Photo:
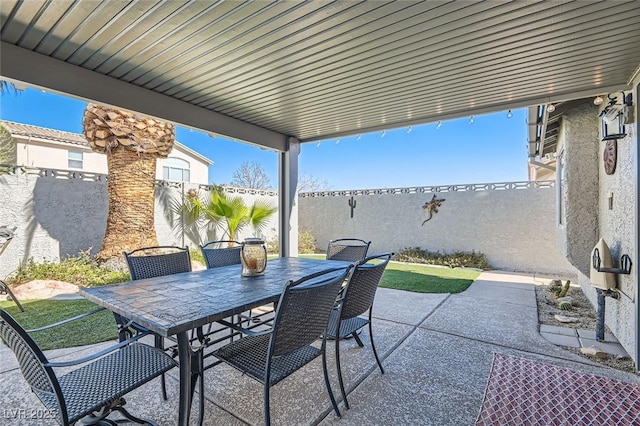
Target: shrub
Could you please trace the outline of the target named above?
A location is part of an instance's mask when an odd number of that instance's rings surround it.
[[[275,235],[275,236],[267,241],[266,245],[268,254],[278,254],[279,252],[279,239],[278,235]]]
[[[190,258],[191,260],[196,261],[202,264],[203,265],[207,264],[206,263],[201,251],[198,249],[191,248],[189,251],[190,253]]]
[[[490,267],[485,255],[474,251],[470,252],[453,252],[448,254],[444,254],[439,252],[429,252],[418,247],[410,248],[401,249],[395,256],[395,260],[403,262],[438,265],[447,266],[452,268],[457,267],[472,267],[482,269],[489,269]]]
[[[298,241],[298,250],[300,254],[311,254],[315,253],[316,249],[316,244],[317,244],[315,235],[311,232],[307,230],[303,230],[299,232]]]
[[[315,235],[311,232],[306,230],[300,230],[298,237],[298,252],[301,254],[312,254],[316,252],[316,239]],[[277,254],[279,251],[279,242],[278,235],[267,241],[267,249],[268,253],[273,254]]]
[[[54,280],[68,282],[80,286],[90,287],[127,281],[130,279],[129,273],[116,271],[106,268],[100,267],[88,250],[73,257],[68,257],[58,262],[43,261],[42,263],[37,263],[33,258],[29,258],[27,262],[20,265],[16,273],[5,281],[10,285],[17,285],[34,280]]]

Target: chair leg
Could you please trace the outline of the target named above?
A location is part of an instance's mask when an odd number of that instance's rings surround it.
[[[155,335],[154,336],[154,346],[158,349],[164,351],[164,340],[161,336]],[[161,387],[163,400],[167,400],[166,381],[165,373],[164,372],[161,376]]]
[[[340,338],[339,339],[340,333],[340,323],[339,321],[336,330],[335,348],[336,356],[336,365],[341,393],[346,409],[350,409],[348,402],[344,385],[342,373],[341,369],[340,356],[339,346]]]
[[[326,338],[323,338],[322,349],[323,371],[325,383],[332,405],[337,416],[341,419],[341,415],[336,401],[332,390],[330,384],[327,366],[326,357]],[[342,379],[339,374],[341,390],[343,393]],[[344,399],[346,407],[349,408],[346,404],[346,396]],[[338,343],[339,339],[336,340],[336,346]],[[338,372],[340,372],[339,365],[338,363]],[[324,334],[326,337],[326,329]]]
[[[117,406],[113,408],[114,411],[118,411],[120,414],[131,422],[132,422],[145,425],[150,425],[152,426],[156,424],[148,420],[144,420],[134,416],[126,410],[123,406],[125,403],[124,399],[121,398],[122,402],[123,401],[122,405]]]
[[[271,377],[267,376],[267,380],[265,381],[264,388],[264,412],[265,424],[266,426],[270,426],[270,401],[269,403],[270,397],[270,387],[269,383]]]
[[[371,312],[370,310],[369,317],[369,332],[372,349],[376,360],[382,374],[384,374],[384,370],[376,350],[373,338],[372,323],[372,319]]]
[[[360,348],[364,347],[364,345],[362,341],[358,335],[357,330],[352,333],[352,335],[353,337]]]

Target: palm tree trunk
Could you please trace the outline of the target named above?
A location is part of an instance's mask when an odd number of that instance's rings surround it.
[[[156,158],[153,154],[136,153],[121,147],[113,149],[107,156],[109,173],[108,180],[108,191],[109,209],[105,236],[102,247],[97,256],[97,260],[104,261],[108,259],[121,257],[123,251],[129,252],[138,248],[158,245],[154,222],[155,192]]]

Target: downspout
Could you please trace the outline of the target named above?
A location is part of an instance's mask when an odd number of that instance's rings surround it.
[[[634,115],[635,121],[635,133],[634,131],[635,146],[634,183],[635,187],[634,214],[635,218],[634,222],[635,236],[634,240],[635,244],[633,257],[635,266],[639,264],[640,260],[639,205],[638,200],[640,196],[640,182],[639,163],[638,159],[640,154],[640,142],[638,134],[640,130],[640,119],[639,121],[640,107],[638,101],[640,94],[640,65],[630,80],[635,79],[634,96],[635,104],[635,111]],[[638,305],[640,302],[640,288],[638,280],[637,267],[635,273],[632,271],[634,275],[635,295],[635,352],[633,360],[635,364],[636,371],[640,371],[639,365],[640,355],[640,309]],[[634,83],[632,80],[628,83]]]

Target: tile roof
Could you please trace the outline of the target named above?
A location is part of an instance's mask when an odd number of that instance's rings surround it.
[[[83,134],[69,132],[46,128],[33,125],[8,121],[4,120],[0,120],[0,126],[4,127],[13,136],[32,137],[50,141],[68,143],[88,147],[90,147]],[[175,145],[179,146],[193,156],[199,158],[204,162],[210,164],[214,164],[212,160],[180,143],[176,139]]]
[[[21,123],[12,122],[10,121],[0,120],[0,124],[13,136],[22,136],[31,137],[53,141],[68,143],[84,146],[89,146],[85,138],[82,134],[68,132]]]

